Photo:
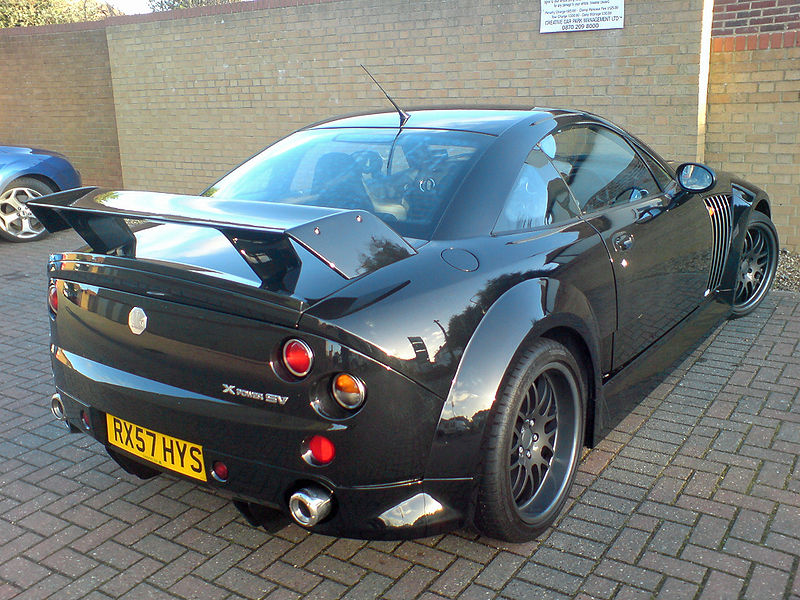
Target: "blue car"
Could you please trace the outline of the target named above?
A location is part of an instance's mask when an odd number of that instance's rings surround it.
[[[51,151],[20,147],[0,146],[0,238],[13,242],[33,241],[45,236],[48,233],[27,207],[27,202],[32,198],[81,186],[80,174],[63,155]]]

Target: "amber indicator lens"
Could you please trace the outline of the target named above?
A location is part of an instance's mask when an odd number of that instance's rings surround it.
[[[291,339],[284,344],[282,352],[283,363],[287,370],[293,375],[297,377],[304,377],[310,372],[313,362],[313,354],[309,346],[303,341],[296,339]]]
[[[365,384],[358,378],[352,375],[345,373],[340,373],[334,377],[332,385],[332,392],[335,399],[342,407],[352,410],[361,406],[365,400],[366,390]]]
[[[326,465],[333,461],[336,453],[334,443],[325,437],[320,435],[314,435],[308,442],[308,451],[306,455],[310,454],[311,463],[320,466]]]
[[[58,310],[58,295],[57,288],[55,283],[51,282],[48,289],[48,302],[50,310],[55,314]]]

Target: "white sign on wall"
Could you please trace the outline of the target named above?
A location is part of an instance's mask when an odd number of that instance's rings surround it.
[[[540,33],[610,29],[623,28],[624,16],[624,0],[541,0],[541,10]]]

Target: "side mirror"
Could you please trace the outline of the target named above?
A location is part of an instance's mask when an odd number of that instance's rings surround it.
[[[716,182],[716,177],[713,171],[707,167],[703,165],[695,163],[684,163],[677,168],[677,176],[679,185],[685,190],[694,193],[700,193],[705,192],[713,188]]]

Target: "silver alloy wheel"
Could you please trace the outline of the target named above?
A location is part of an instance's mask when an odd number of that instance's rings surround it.
[[[33,198],[40,197],[42,194],[36,190],[26,187],[13,187],[0,194],[0,228],[10,236],[20,240],[25,240],[40,236],[45,230],[44,226],[38,221],[27,206],[27,202]]]

